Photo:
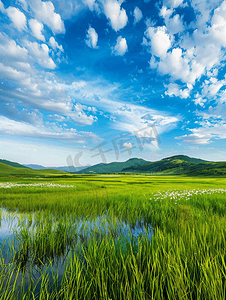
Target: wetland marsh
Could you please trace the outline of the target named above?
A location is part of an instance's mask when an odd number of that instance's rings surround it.
[[[0,299],[150,299],[225,299],[226,295],[226,185],[226,178],[203,178],[134,176],[96,176],[82,175],[71,178],[15,179],[1,179],[0,188],[1,225],[0,232],[1,251],[0,256]]]

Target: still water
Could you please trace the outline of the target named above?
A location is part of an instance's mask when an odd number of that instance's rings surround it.
[[[144,236],[151,242],[154,231],[150,224],[145,224],[143,220],[136,221],[133,225],[129,222],[125,220],[119,220],[115,217],[108,217],[107,213],[101,216],[94,218],[75,218],[66,228],[69,237],[75,240],[69,243],[65,242],[64,249],[57,253],[53,251],[51,255],[47,253],[42,254],[41,259],[34,259],[33,251],[37,251],[35,247],[37,233],[40,228],[44,228],[50,224],[57,232],[59,225],[59,218],[46,223],[42,220],[38,222],[35,213],[28,214],[16,212],[12,212],[5,209],[0,209],[0,247],[1,245],[0,258],[4,260],[5,266],[15,263],[23,261],[23,266],[25,282],[25,289],[30,285],[31,279],[36,288],[37,294],[41,285],[40,279],[43,273],[49,272],[50,282],[57,275],[57,280],[59,284],[63,276],[66,267],[73,255],[78,253],[85,266],[86,263],[83,255],[81,249],[89,246],[89,244],[94,238],[99,244],[106,236],[114,240],[115,245],[120,244],[120,249],[125,250],[128,245],[132,246],[135,253],[138,246],[138,240]],[[24,242],[29,235],[31,243],[29,249],[25,251],[23,247]],[[19,287],[22,279],[22,272],[16,279],[16,285]],[[48,235],[44,241],[48,242]],[[14,281],[15,273],[11,280]],[[41,221],[42,227],[39,227]]]

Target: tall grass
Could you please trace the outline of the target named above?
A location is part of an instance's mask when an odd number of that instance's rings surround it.
[[[1,299],[130,299],[196,299],[200,300],[217,299],[222,300],[226,298],[226,193],[220,190],[197,192],[197,188],[204,189],[224,187],[224,180],[219,181],[207,179],[161,178],[153,179],[142,177],[126,177],[118,177],[116,182],[112,179],[104,179],[100,182],[95,178],[87,177],[87,183],[84,178],[73,182],[77,188],[14,188],[1,190],[0,205],[13,209],[19,209],[26,212],[36,212],[32,214],[26,213],[19,222],[19,228],[11,245],[12,259],[8,262],[2,252],[0,263],[0,291]],[[150,241],[147,235],[139,236],[134,244],[132,236],[128,237],[120,233],[116,239],[118,222],[129,222],[132,228],[139,221],[154,226],[154,235]],[[54,266],[63,256],[66,260],[63,272],[57,271]],[[87,227],[87,220],[96,220],[101,217],[103,221],[98,227]],[[28,278],[28,270],[32,276]],[[35,274],[34,268],[39,269]],[[106,226],[111,229],[106,231]]]

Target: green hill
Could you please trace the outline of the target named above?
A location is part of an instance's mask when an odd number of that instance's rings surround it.
[[[19,175],[28,176],[49,176],[64,175],[68,174],[68,173],[56,170],[49,169],[41,170],[33,170],[29,168],[23,167],[15,167],[8,164],[4,164],[0,162],[0,177],[11,176],[21,176]]]
[[[159,161],[153,162],[149,162],[142,159],[134,158],[130,159],[125,162],[114,162],[107,164],[102,163],[87,168],[77,173],[90,174],[122,173],[144,173],[156,175],[173,175],[196,176],[226,176],[226,162],[211,162],[195,158],[193,158],[183,155],[178,155],[166,158]],[[58,176],[70,176],[70,173],[62,171],[51,169],[36,170],[25,167],[17,163],[8,161],[4,160],[0,160],[0,177],[13,176],[19,176],[32,177],[41,176],[45,177]],[[4,161],[7,163],[6,164],[1,162]]]
[[[188,168],[192,166],[196,166],[197,164],[192,163],[192,164],[184,160],[173,157],[172,158],[168,158],[160,160],[161,161],[152,162],[144,164],[137,166],[132,166],[128,168],[123,169],[122,172],[143,173],[166,173],[169,175],[180,175],[186,173]]]
[[[131,158],[133,159],[130,159],[125,162],[117,162],[107,163],[109,164],[102,163],[89,167],[84,170],[83,170],[76,173],[90,174],[97,173],[101,174],[110,173],[115,173],[120,172],[125,168],[129,168],[129,167],[138,165],[148,163],[148,162],[142,159],[135,158]]]
[[[22,169],[27,168],[27,169],[29,168],[25,166],[15,162],[7,161],[9,160],[0,159],[0,163],[11,166],[17,168],[24,168]]]
[[[182,155],[174,155],[176,156],[172,156],[167,158],[165,158],[160,161],[171,160],[179,160],[195,164],[205,163],[208,162],[208,161],[200,159],[194,158],[188,157],[190,156]]]
[[[137,166],[132,166],[128,168],[123,169],[122,172],[135,173],[150,173],[160,175],[177,175],[200,176],[221,176],[226,175],[226,162],[209,162],[204,160],[193,158],[187,156],[179,155],[160,160],[160,161],[148,163]]]

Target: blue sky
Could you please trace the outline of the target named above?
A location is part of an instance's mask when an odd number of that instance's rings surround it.
[[[183,154],[210,160],[225,160],[226,116],[226,78],[225,74],[226,42],[226,1],[188,0],[165,0],[161,1],[145,0],[132,1],[114,0],[76,0],[72,1],[56,0],[49,1],[33,0],[1,0],[0,8],[0,157],[22,163],[35,163],[47,166],[58,166],[67,165],[67,159],[70,155],[72,163],[83,165],[115,161],[124,161],[133,157],[138,157],[153,161],[172,155]]]

